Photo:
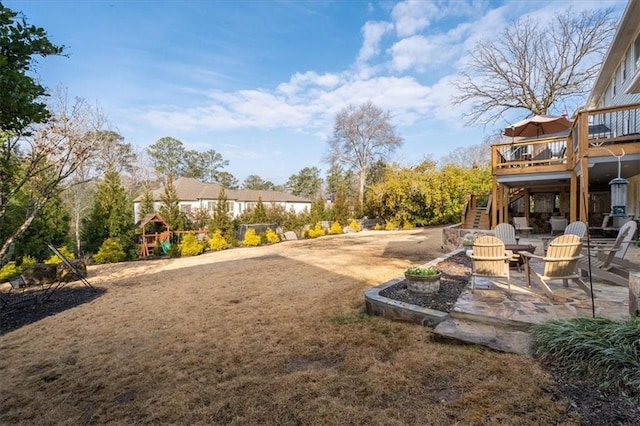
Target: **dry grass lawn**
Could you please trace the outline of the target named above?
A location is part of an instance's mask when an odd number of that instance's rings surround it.
[[[192,258],[156,260],[90,267],[90,282],[106,291],[93,300],[0,335],[0,424],[53,424],[114,423],[245,424],[531,424],[576,423],[568,411],[569,405],[548,375],[529,358],[495,352],[479,347],[433,342],[428,328],[363,315],[363,290],[400,275],[407,266],[421,264],[440,255],[441,228],[380,233],[373,231],[207,254]]]

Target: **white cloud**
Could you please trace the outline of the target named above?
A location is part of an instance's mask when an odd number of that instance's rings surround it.
[[[287,95],[292,95],[311,86],[318,86],[324,88],[330,88],[334,87],[340,83],[341,77],[336,74],[327,73],[320,75],[312,71],[304,73],[295,73],[287,83],[281,83],[278,87],[278,91],[279,91]]]
[[[369,21],[362,27],[363,43],[358,55],[358,62],[362,63],[367,61],[375,56],[379,53],[379,45],[382,38],[385,34],[393,29],[393,25],[388,22],[375,22]]]
[[[393,45],[389,50],[392,57],[390,67],[393,71],[401,72],[413,69],[422,72],[430,68],[438,67],[449,62],[457,50],[454,46],[454,39],[446,35],[438,35],[430,37],[419,35],[414,35],[403,39]]]
[[[427,28],[433,19],[438,13],[438,7],[432,1],[422,1],[408,0],[396,4],[391,13],[395,26],[396,31],[399,37],[405,37],[413,35]]]

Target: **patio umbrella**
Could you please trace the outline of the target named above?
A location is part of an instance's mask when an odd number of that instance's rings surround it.
[[[539,135],[558,133],[571,127],[572,123],[563,116],[548,116],[536,115],[521,121],[509,127],[505,128],[504,135],[510,137],[541,136]]]

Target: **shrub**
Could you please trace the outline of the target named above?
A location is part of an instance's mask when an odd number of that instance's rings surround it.
[[[405,222],[402,227],[403,230],[410,230],[414,229],[414,227],[411,223]]]
[[[228,244],[223,236],[221,230],[216,229],[209,240],[209,249],[215,251],[219,251],[223,250],[227,248]]]
[[[94,261],[99,264],[112,263],[116,263],[125,260],[126,254],[121,244],[117,240],[109,238],[103,242],[97,254],[93,256]]]
[[[326,235],[325,234],[325,232],[320,223],[316,223],[314,227],[309,229],[307,233],[308,238],[315,238]]]
[[[57,249],[60,253],[63,256],[68,259],[74,259],[75,257],[76,256],[65,247],[64,246],[62,247],[58,247]],[[56,254],[53,254],[43,263],[48,264],[58,264],[62,262],[62,258],[61,260]]]
[[[169,248],[167,252],[167,255],[171,258],[179,258],[181,255],[180,250],[178,245],[172,244]]]
[[[349,222],[349,227],[355,231],[358,232],[362,231],[360,226],[355,220],[351,220],[350,224]]]
[[[616,392],[620,391],[629,396],[636,397],[640,396],[640,357],[638,351],[638,331],[640,327],[640,316],[625,322],[619,322],[599,317],[601,318],[576,318],[568,320],[559,320],[535,325],[530,329],[536,345],[535,354],[544,362],[550,362],[558,364],[572,374],[580,378],[588,378],[595,381],[603,389]]]
[[[397,228],[394,222],[392,221],[388,221],[390,222],[387,222],[384,229],[388,231],[395,230]]]
[[[181,256],[194,256],[198,255],[202,253],[204,249],[204,245],[198,242],[196,235],[192,233],[187,233],[183,238],[178,247]]]
[[[22,257],[22,260],[20,266],[21,270],[24,271],[30,269],[34,266],[36,265],[37,261],[35,258],[27,255]]]
[[[21,274],[21,268],[17,267],[15,261],[11,261],[6,264],[0,269],[0,281],[3,281]]]
[[[255,229],[251,228],[249,228],[246,232],[244,237],[243,244],[245,246],[256,246],[260,245],[261,239],[259,235],[256,235]]]
[[[271,244],[275,244],[280,242],[280,238],[277,233],[272,230],[271,228],[267,228],[266,233],[266,238],[268,243]]]
[[[329,234],[334,235],[338,234],[342,234],[343,232],[341,224],[337,221],[336,221],[332,223],[332,224],[329,231]]]
[[[383,228],[381,224],[378,223],[374,225],[373,229],[376,230],[382,230]]]

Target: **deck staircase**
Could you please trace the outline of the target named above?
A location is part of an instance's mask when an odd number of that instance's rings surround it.
[[[464,229],[491,229],[490,216],[490,209],[486,206],[490,205],[490,196],[487,202],[487,196],[471,195],[467,201],[463,210],[462,225]]]

